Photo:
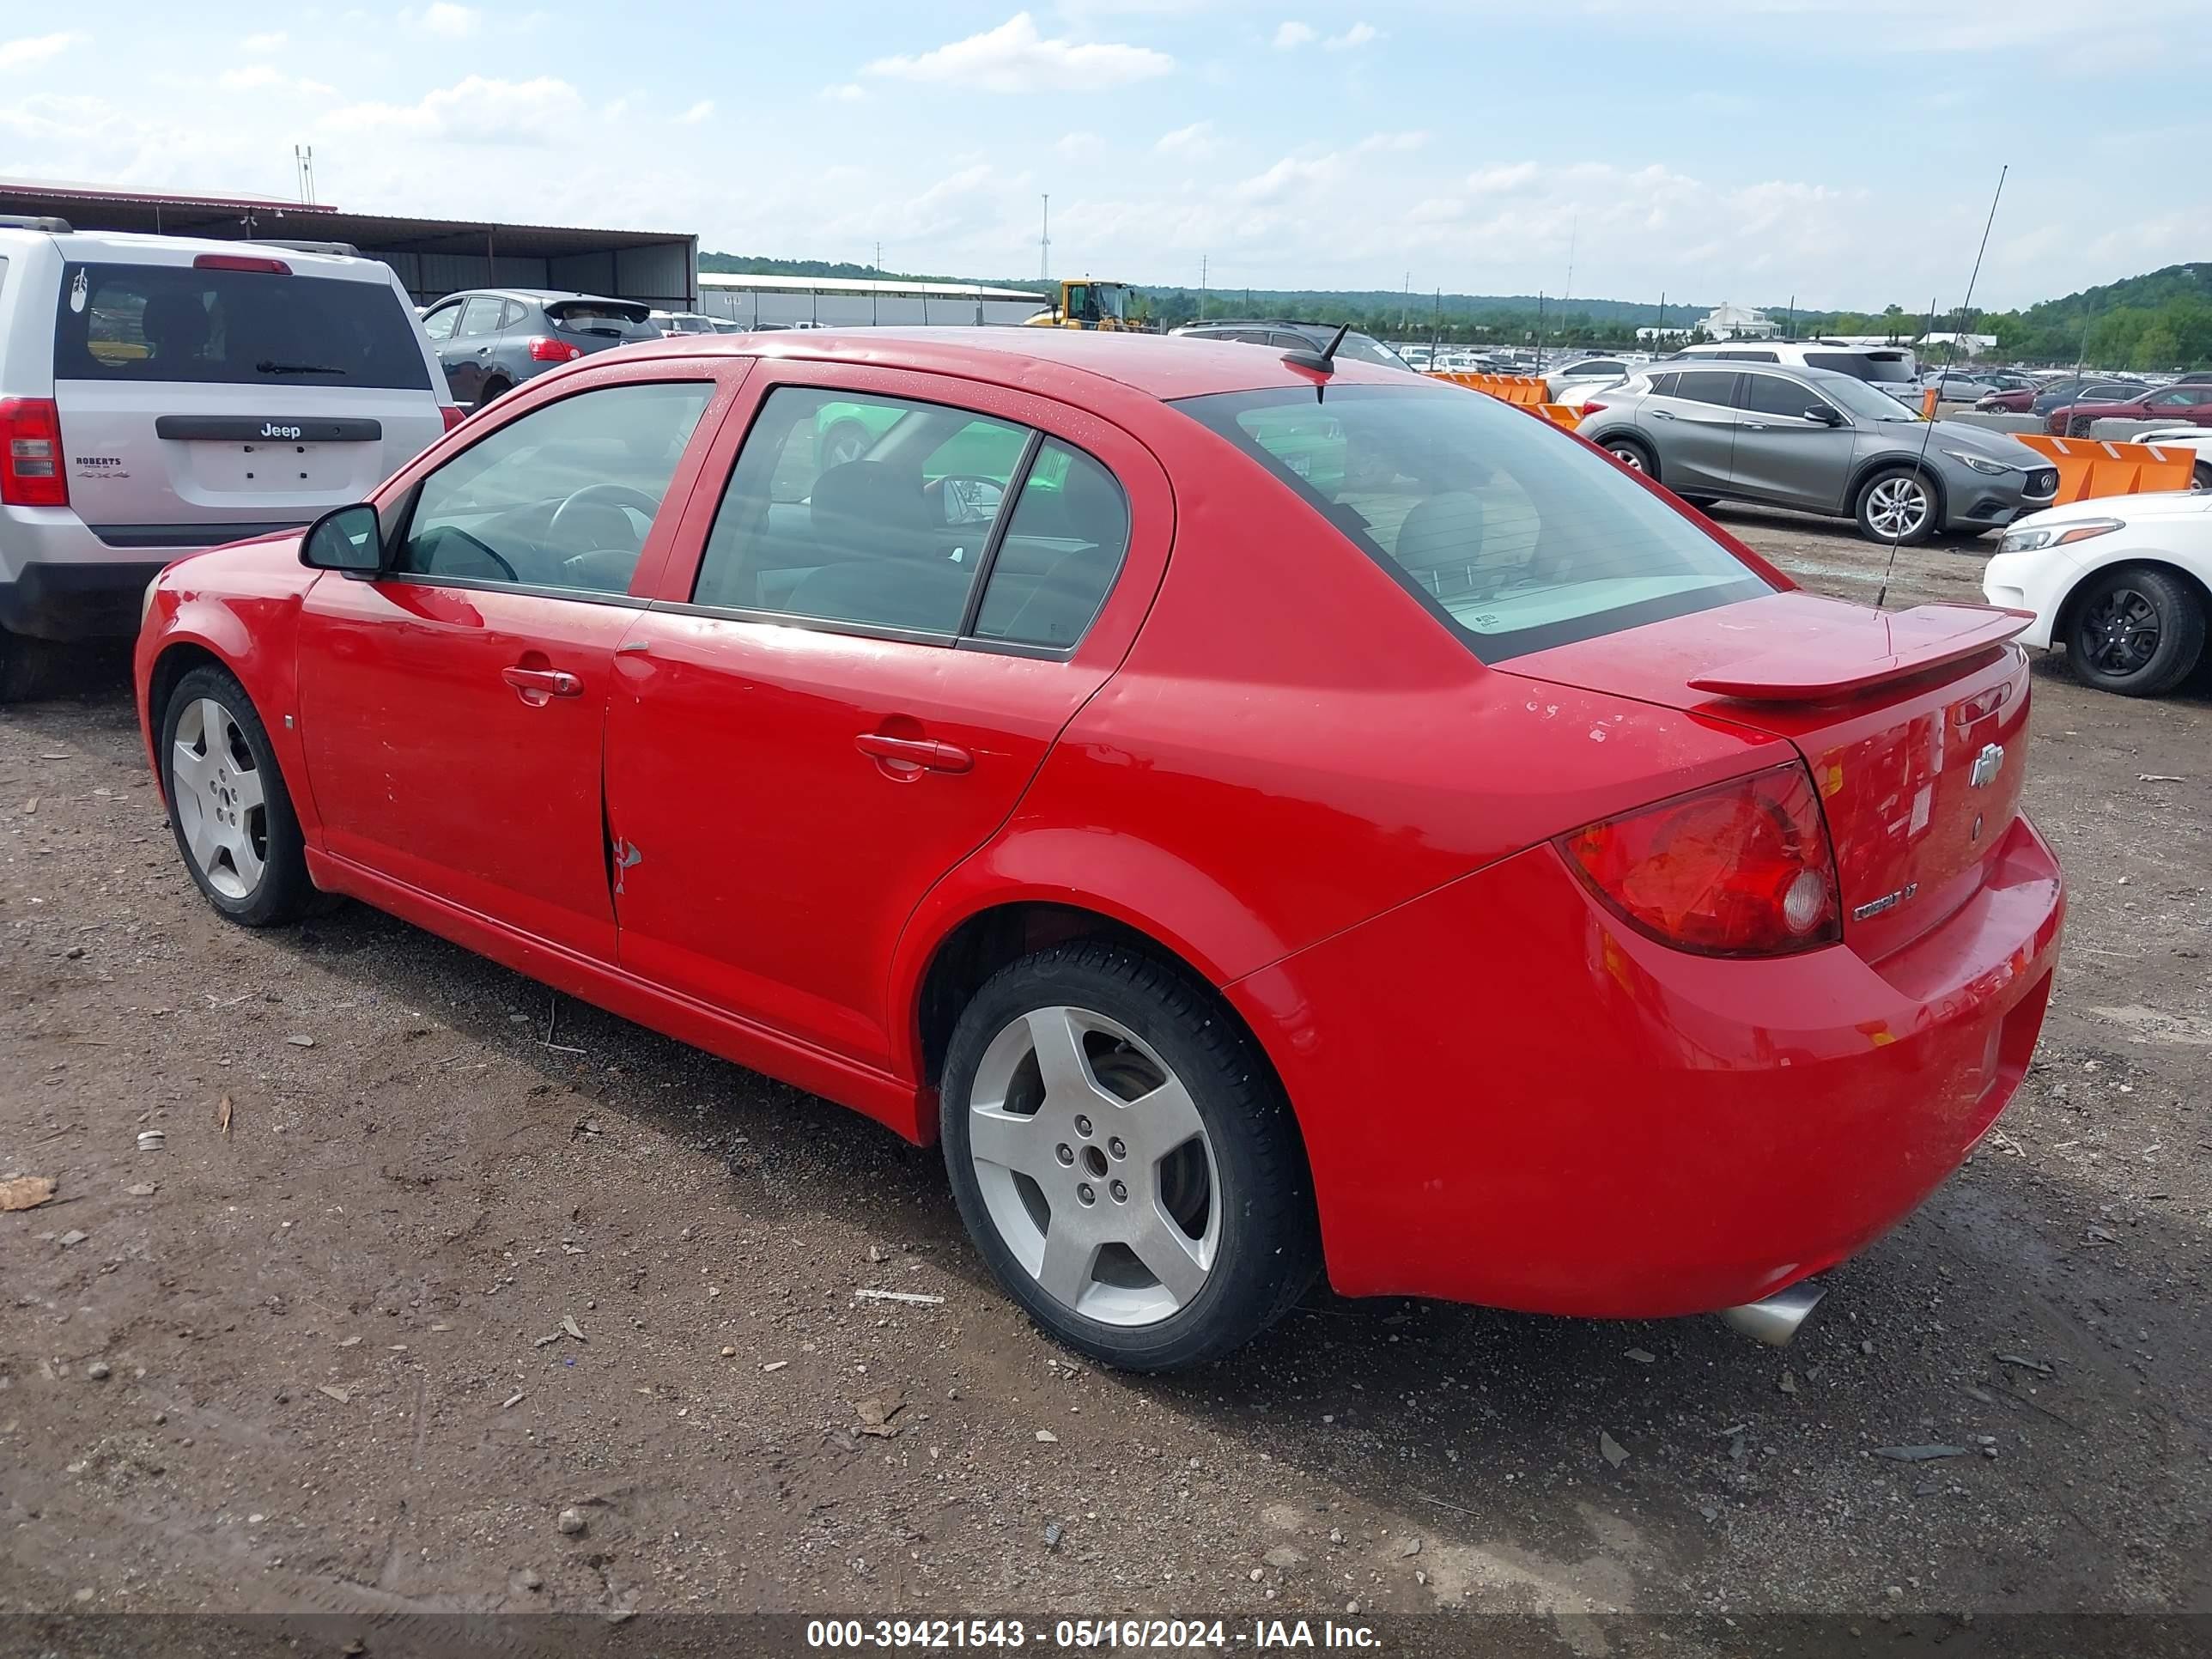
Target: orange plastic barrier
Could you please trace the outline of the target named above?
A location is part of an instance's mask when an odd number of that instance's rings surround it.
[[[2062,505],[2080,500],[2130,494],[2184,490],[2189,488],[2197,456],[2195,450],[2082,438],[2063,438],[2038,434],[2017,433],[2011,434],[2051,461],[2059,471],[2059,485],[2055,504]]]
[[[1543,377],[1508,375],[1433,370],[1425,372],[1433,377],[1484,392],[1507,403],[1532,407],[1549,402],[1549,387]]]
[[[1538,410],[1545,418],[1566,429],[1572,430],[1578,426],[1583,412],[1580,406],[1546,402],[1536,406]]]
[[[1936,418],[1941,395],[1940,386],[1930,386],[1924,390],[1922,403],[1922,413],[1923,419],[1932,421]]]

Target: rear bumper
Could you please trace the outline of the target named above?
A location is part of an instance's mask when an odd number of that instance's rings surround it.
[[[1568,1316],[1652,1317],[1707,1311],[1757,1300],[1857,1252],[1914,1209],[1958,1165],[2008,1101],[2025,1072],[2047,1004],[2063,913],[2063,880],[2048,848],[2024,818],[2010,832],[1990,884],[1930,933],[1876,964],[1841,946],[1765,963],[1717,960],[1672,951],[1621,927],[1591,899],[1548,845],[1534,848],[1233,984],[1228,993],[1277,1063],[1308,1141],[1332,1284],[1345,1294],[1415,1294]]]
[[[137,633],[145,590],[168,561],[135,559],[93,562],[28,563],[0,578],[0,627],[14,634],[58,641],[129,637]]]

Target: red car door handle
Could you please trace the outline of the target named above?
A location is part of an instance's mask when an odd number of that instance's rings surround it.
[[[878,759],[911,765],[926,769],[951,773],[965,773],[972,769],[973,758],[969,752],[955,745],[934,740],[898,738],[874,732],[866,732],[857,735],[855,744],[860,752]]]
[[[568,672],[510,666],[502,671],[503,680],[519,692],[553,697],[574,697],[580,695],[583,684],[578,677]]]

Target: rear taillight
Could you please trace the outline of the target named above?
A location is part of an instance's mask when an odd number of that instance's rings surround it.
[[[1559,839],[1559,846],[1605,904],[1639,930],[1669,945],[1705,954],[1735,957],[1780,955],[1836,942],[1841,934],[1832,848],[1812,780],[1802,764],[1793,763],[1583,828]]]
[[[581,348],[544,336],[537,336],[529,340],[528,355],[532,361],[557,363],[573,361],[585,355]]]
[[[70,501],[57,405],[47,399],[0,398],[0,503],[28,507],[67,507]]]
[[[440,405],[440,410],[445,431],[448,433],[457,428],[465,418],[464,411],[453,404]]]
[[[1580,418],[1586,419],[1608,407],[1605,403],[1596,400],[1588,400],[1580,406]]]

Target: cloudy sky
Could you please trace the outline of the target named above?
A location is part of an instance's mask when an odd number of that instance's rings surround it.
[[[2051,0],[1420,0],[1340,6],[1235,0],[1077,0],[748,5],[694,0],[328,7],[112,0],[75,27],[70,8],[15,6],[0,23],[0,176],[291,195],[293,145],[313,144],[319,198],[351,210],[698,231],[704,248],[853,261],[980,276],[1034,276],[1041,193],[1051,192],[1054,270],[1195,285],[1205,258],[1214,286],[1316,286],[1560,293],[1590,296],[1856,307],[1957,305],[2000,164],[2012,167],[1978,300],[2008,307],[2212,252],[2210,9]]]

